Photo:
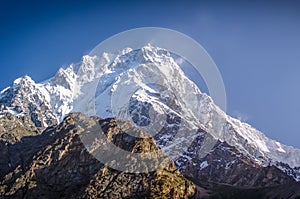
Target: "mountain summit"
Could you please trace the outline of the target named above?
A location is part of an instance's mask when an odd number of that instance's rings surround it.
[[[140,49],[134,49],[127,48],[118,53],[108,52],[100,56],[84,56],[79,64],[72,64],[64,69],[59,69],[55,76],[41,83],[35,83],[30,77],[25,76],[14,81],[13,85],[0,92],[0,121],[5,114],[10,114],[19,118],[26,117],[30,119],[39,132],[62,121],[71,112],[81,112],[91,116],[96,115],[103,118],[116,117],[126,120],[132,120],[136,126],[145,130],[154,137],[156,143],[167,155],[171,156],[180,170],[186,175],[196,179],[205,179],[216,182],[242,186],[278,185],[291,180],[300,181],[300,150],[282,144],[267,137],[262,133],[249,125],[229,116],[220,109],[207,94],[201,92],[197,85],[187,78],[172,54],[166,50],[158,47],[147,45]],[[273,176],[262,181],[263,176]],[[215,174],[211,175],[214,170]]]

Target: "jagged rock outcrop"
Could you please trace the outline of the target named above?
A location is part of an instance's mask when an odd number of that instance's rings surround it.
[[[31,136],[35,135],[39,133],[39,131],[35,125],[30,118],[31,117],[25,116],[17,116],[12,114],[8,112],[1,114],[0,117],[0,140],[9,143],[14,143],[18,141],[20,141],[21,138],[25,136]]]
[[[204,157],[197,157],[198,151],[194,149],[194,145],[191,145],[188,150],[190,153],[185,155],[190,155],[190,160],[186,162],[186,166],[181,169],[184,174],[194,179],[197,179],[203,183],[210,182],[227,184],[238,187],[252,188],[261,187],[270,187],[274,186],[287,184],[295,182],[293,178],[287,175],[280,170],[276,167],[271,165],[266,167],[262,167],[256,162],[252,160],[252,159],[241,153],[236,149],[225,142],[218,142],[214,147],[209,154]]]
[[[46,98],[44,90],[37,85],[29,76],[25,76],[16,80],[15,80],[12,86],[1,92],[0,97],[0,112],[2,116],[4,112],[5,113],[12,113],[20,117],[25,117],[30,118],[30,122],[32,122],[35,126],[35,127],[41,131],[45,129],[46,127],[51,126],[57,124],[58,121],[56,116],[53,112],[52,108],[49,102]]]
[[[26,136],[16,143],[7,145],[6,152],[4,152],[2,157],[8,157],[7,169],[2,169],[0,179],[0,197],[3,198],[189,198],[195,196],[196,192],[196,186],[179,172],[174,164],[170,164],[167,168],[153,172],[137,174],[113,170],[104,165],[93,157],[85,148],[80,139],[80,134],[89,131],[99,124],[108,138],[110,137],[113,142],[128,151],[143,153],[147,151],[159,150],[156,146],[153,138],[139,139],[123,133],[116,123],[116,119],[107,119],[103,120],[96,117],[91,118],[79,113],[72,113],[59,125],[45,130],[41,135],[33,136]],[[121,123],[129,128],[134,128],[132,124],[127,122]]]

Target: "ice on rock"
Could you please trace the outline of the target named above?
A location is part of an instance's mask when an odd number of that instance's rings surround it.
[[[200,170],[201,170],[209,166],[208,162],[206,161],[205,161],[201,163],[200,166]]]

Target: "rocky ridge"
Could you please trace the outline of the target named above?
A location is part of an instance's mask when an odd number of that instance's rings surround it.
[[[11,145],[1,140],[1,147],[2,157],[6,157],[6,167],[2,164],[0,176],[0,197],[5,198],[120,198],[190,198],[196,195],[196,186],[190,181],[185,178],[178,170],[174,164],[170,164],[167,168],[153,172],[137,174],[118,171],[111,169],[104,165],[87,152],[80,139],[80,135],[89,131],[99,124],[109,138],[115,140],[115,144],[119,145],[128,151],[139,153],[143,153],[149,151],[158,150],[153,139],[138,139],[124,133],[117,127],[115,119],[102,119],[95,117],[91,118],[79,113],[73,113],[64,119],[62,123],[56,126],[46,129],[41,135],[31,136],[25,136],[19,141]],[[121,123],[128,128],[134,128],[133,124],[126,122]]]

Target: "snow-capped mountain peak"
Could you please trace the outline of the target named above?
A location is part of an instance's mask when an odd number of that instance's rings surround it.
[[[198,159],[210,152],[218,142],[227,143],[255,162],[263,166],[272,164],[287,173],[293,168],[300,166],[300,150],[280,143],[268,138],[263,134],[249,125],[227,115],[217,106],[209,96],[201,92],[197,86],[190,80],[186,76],[174,59],[171,53],[164,49],[152,46],[149,44],[140,49],[133,49],[127,48],[118,53],[104,53],[100,56],[84,56],[79,64],[72,64],[65,69],[61,68],[52,79],[37,84],[28,75],[14,81],[12,86],[0,92],[0,104],[5,105],[0,112],[10,111],[16,114],[29,114],[39,128],[44,128],[62,120],[69,112],[78,111],[91,115],[96,114],[101,117],[118,117],[132,121],[141,128],[145,128],[156,139],[157,143],[163,150],[174,158],[186,161],[192,160],[196,153]],[[201,143],[209,140],[204,147],[197,147],[189,152],[190,146],[196,140],[202,140]],[[296,175],[294,170],[293,178],[300,180],[300,174]]]

